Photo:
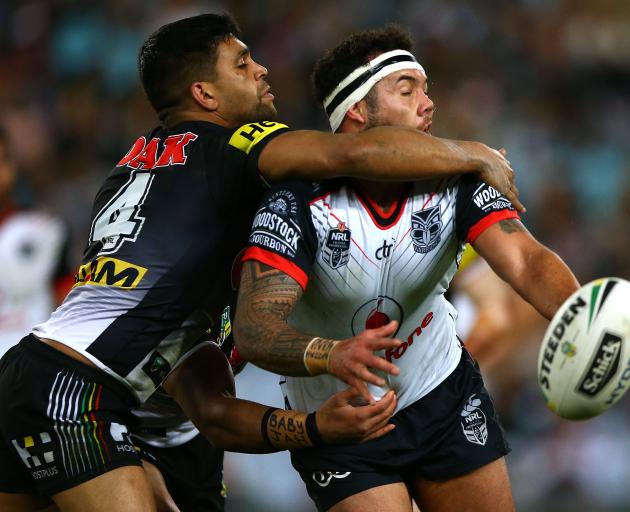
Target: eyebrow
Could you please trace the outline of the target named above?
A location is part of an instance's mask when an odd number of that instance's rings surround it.
[[[250,52],[249,48],[245,47],[239,52],[235,60],[237,61],[243,57],[244,57],[250,54]]]

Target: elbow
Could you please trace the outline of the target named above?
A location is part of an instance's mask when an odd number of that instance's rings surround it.
[[[258,351],[256,350],[255,335],[256,329],[246,321],[239,319],[237,314],[233,327],[234,342],[237,348],[238,353],[243,360],[255,363],[258,356]]]

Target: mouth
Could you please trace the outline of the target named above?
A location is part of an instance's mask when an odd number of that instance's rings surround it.
[[[276,97],[270,92],[272,88],[268,87],[267,87],[263,92],[260,97],[263,99],[273,100]]]

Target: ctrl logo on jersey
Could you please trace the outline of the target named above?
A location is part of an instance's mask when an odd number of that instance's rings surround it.
[[[46,432],[42,432],[37,436],[27,436],[20,440],[12,440],[11,442],[17,453],[35,480],[52,477],[59,473],[57,466],[54,464],[55,460],[50,435]]]
[[[323,259],[333,270],[347,264],[349,257],[351,238],[351,230],[347,229],[345,223],[340,222],[337,227],[329,229],[325,240],[322,255]]]

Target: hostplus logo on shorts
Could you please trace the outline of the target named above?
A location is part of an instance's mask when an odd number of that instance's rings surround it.
[[[315,483],[321,487],[326,487],[329,485],[333,478],[338,479],[342,479],[348,477],[352,472],[332,472],[316,471],[312,473],[312,478]]]
[[[59,472],[57,467],[54,463],[55,460],[51,442],[51,436],[46,432],[42,432],[35,436],[27,436],[20,440],[12,440],[12,444],[15,449],[34,479],[37,480],[57,475]]]

